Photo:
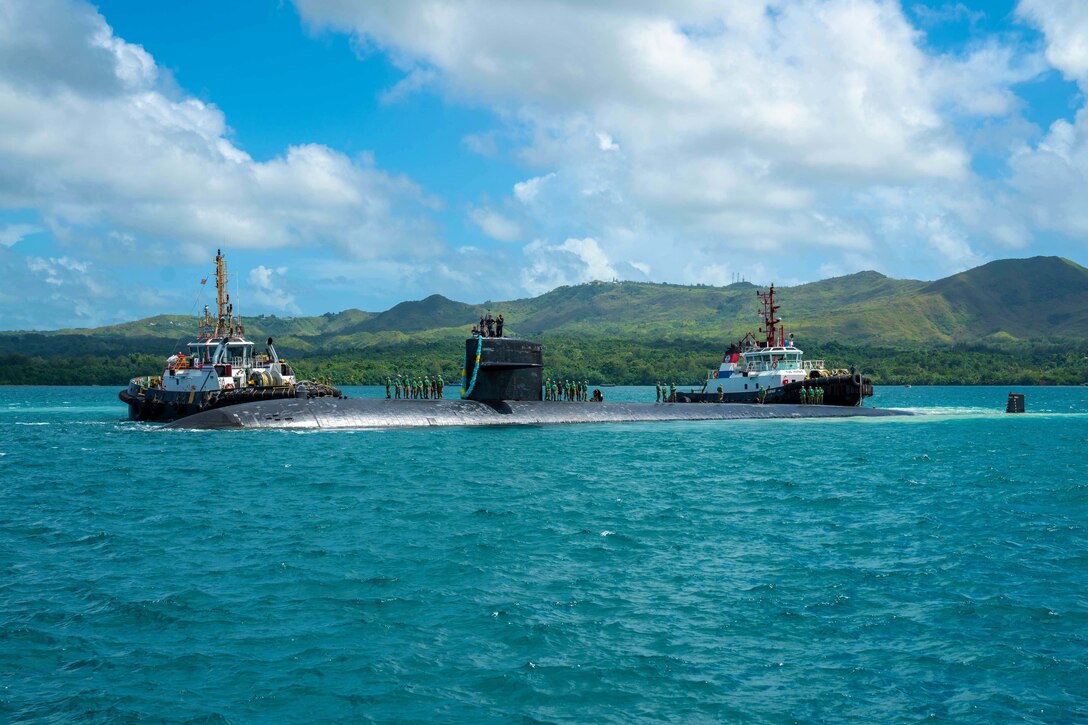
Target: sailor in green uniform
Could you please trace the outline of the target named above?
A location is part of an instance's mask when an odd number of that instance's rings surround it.
[[[438,398],[441,399],[444,397],[444,380],[440,373],[437,382],[437,386]]]
[[[670,383],[669,402],[676,402],[676,387],[675,383]]]
[[[722,404],[724,397],[723,385],[720,382],[717,387],[717,394],[718,402]]]
[[[388,376],[385,383],[386,399],[390,399],[392,395],[391,384],[391,380]]]

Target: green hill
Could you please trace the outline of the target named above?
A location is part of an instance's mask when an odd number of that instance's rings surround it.
[[[825,355],[827,350],[846,350],[858,363],[874,356],[877,349],[939,352],[965,345],[1015,346],[1052,344],[1083,347],[1088,341],[1088,269],[1061,257],[1000,260],[933,282],[892,279],[871,270],[778,290],[784,324],[805,351]],[[537,297],[490,304],[493,313],[503,312],[510,333],[540,339],[548,343],[550,358],[574,367],[608,355],[624,359],[613,366],[598,365],[600,376],[621,378],[639,369],[637,380],[652,374],[644,365],[664,347],[672,351],[659,359],[662,366],[679,364],[671,352],[682,351],[692,370],[711,364],[725,344],[758,327],[756,287],[746,282],[723,287],[627,282],[594,282],[558,288]],[[462,340],[485,309],[484,305],[454,301],[437,294],[421,300],[403,302],[381,313],[352,310],[312,317],[261,316],[244,319],[247,335],[257,342],[273,336],[281,353],[295,359],[352,359],[365,371],[364,360],[458,358]],[[197,330],[195,317],[160,314],[152,318],[99,328],[37,332],[0,332],[0,383],[20,382],[30,359],[64,359],[73,370],[94,362],[145,354],[155,359],[181,348]]]

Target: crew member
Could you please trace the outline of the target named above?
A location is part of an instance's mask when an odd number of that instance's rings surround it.
[[[502,314],[499,314],[496,320],[496,336],[500,338],[503,337],[503,333],[504,319]]]
[[[719,383],[717,387],[717,394],[719,403],[723,402],[724,395],[723,386]]]
[[[385,383],[386,396],[387,400],[391,398],[391,380],[388,376]]]
[[[670,383],[669,402],[676,402],[676,387],[675,383]]]

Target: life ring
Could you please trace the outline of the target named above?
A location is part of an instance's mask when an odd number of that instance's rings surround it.
[[[714,378],[718,378],[719,376],[719,371],[715,370],[714,372],[713,370],[712,377]]]
[[[233,383],[229,383],[224,386],[224,389],[229,390],[231,390],[235,387]]]

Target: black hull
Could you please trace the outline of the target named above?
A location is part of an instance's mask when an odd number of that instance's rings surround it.
[[[324,398],[257,402],[211,410],[170,423],[167,428],[194,429],[280,429],[284,428],[337,429],[567,424],[757,419],[793,419],[898,416],[911,414],[904,411],[882,410],[863,407],[741,404],[697,405],[611,402],[595,403],[518,401],[484,402],[469,400],[409,400]]]
[[[723,394],[723,399],[719,400],[717,392],[683,392],[678,390],[676,402],[691,403],[753,403],[802,405],[806,403],[801,392],[803,388],[808,391],[823,390],[822,406],[855,407],[860,406],[865,398],[873,395],[872,381],[867,377],[856,373],[852,375],[847,375],[813,378],[791,383],[781,387],[767,389],[761,401],[760,395],[764,391],[746,391],[742,393]]]
[[[326,386],[302,389],[291,387],[246,388],[205,392],[170,391],[154,388],[131,387],[118,393],[119,399],[128,405],[129,420],[152,422],[170,422],[206,411],[233,405],[264,401],[314,397],[340,397],[340,390]]]

